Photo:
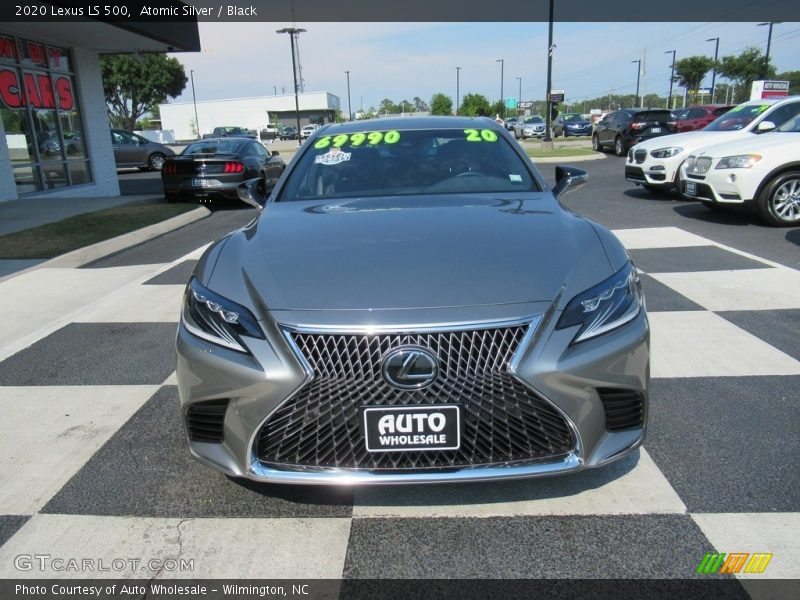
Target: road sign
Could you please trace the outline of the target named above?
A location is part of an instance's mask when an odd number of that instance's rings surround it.
[[[505,103],[505,107],[508,109],[513,109],[517,108],[518,102],[517,104],[517,99],[513,97],[511,97],[506,99]]]
[[[565,90],[551,90],[549,96],[549,100],[554,103],[559,103],[564,101],[565,94]]]
[[[534,102],[530,101],[521,101],[517,104],[519,108],[524,109],[532,108]]]

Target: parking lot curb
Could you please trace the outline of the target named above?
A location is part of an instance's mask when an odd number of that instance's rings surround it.
[[[606,154],[601,153],[590,155],[579,155],[559,157],[554,157],[538,158],[530,157],[535,163],[548,163],[571,162],[599,160],[607,158]]]
[[[168,219],[122,235],[71,251],[20,271],[12,273],[0,278],[0,282],[37,269],[46,268],[75,268],[135,246],[204,218],[212,212],[205,207],[200,206],[195,209]]]

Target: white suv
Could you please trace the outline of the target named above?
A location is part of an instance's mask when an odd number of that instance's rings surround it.
[[[684,196],[697,199],[710,208],[739,205],[754,202],[761,219],[772,226],[800,226],[800,116],[796,116],[773,132],[756,138],[747,138],[703,148],[690,154],[681,168],[682,190]]]
[[[680,177],[680,167],[689,155],[703,147],[740,139],[753,139],[756,134],[766,133],[780,126],[800,113],[800,96],[784,97],[751,101],[743,103],[718,118],[702,130],[663,136],[641,142],[630,149],[625,167],[625,179],[652,191],[674,188],[681,190]]]
[[[301,141],[302,140],[306,139],[312,135],[316,130],[320,128],[320,126],[316,124],[309,124],[301,128],[300,137]]]

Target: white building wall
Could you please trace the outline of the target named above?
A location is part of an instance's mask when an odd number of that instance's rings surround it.
[[[256,130],[264,127],[268,122],[268,113],[295,111],[295,95],[283,95],[219,100],[197,102],[197,117],[200,135],[212,132],[215,127],[228,126],[238,126]],[[195,108],[192,102],[159,104],[162,129],[173,131],[176,139],[180,140],[193,139],[192,124],[195,118]],[[327,92],[301,93],[298,98],[300,111],[312,111],[339,110],[339,98]]]

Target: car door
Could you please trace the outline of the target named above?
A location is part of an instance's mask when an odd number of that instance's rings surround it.
[[[252,143],[252,150],[261,162],[265,176],[266,184],[268,189],[274,187],[282,172],[283,162],[276,156],[274,156],[261,145],[257,143]]]
[[[603,118],[598,126],[598,139],[603,144],[607,144],[612,143],[616,134],[614,130],[619,111],[614,111]]]
[[[131,135],[124,131],[112,130],[111,135],[115,160],[117,167],[122,167],[135,166],[141,164],[141,161],[137,160],[139,145]]]

